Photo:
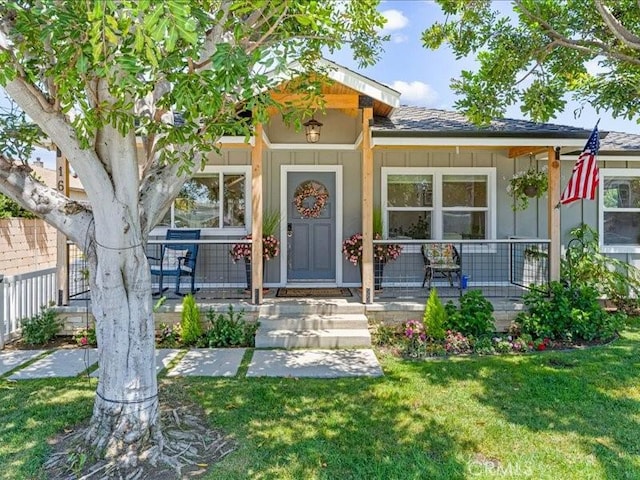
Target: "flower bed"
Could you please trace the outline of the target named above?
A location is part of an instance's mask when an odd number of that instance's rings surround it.
[[[410,359],[475,354],[479,355],[516,354],[549,350],[561,350],[607,343],[616,338],[625,324],[626,314],[619,312],[607,312],[599,304],[596,293],[583,287],[567,287],[555,281],[549,297],[535,291],[525,296],[526,311],[519,314],[505,334],[493,332],[492,306],[479,291],[471,291],[462,296],[458,308],[450,302],[444,307],[437,296],[437,290],[433,289],[425,308],[423,318],[410,320],[401,325],[377,325],[373,332],[373,342],[384,352]]]

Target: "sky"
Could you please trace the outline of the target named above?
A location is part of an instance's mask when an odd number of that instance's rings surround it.
[[[422,46],[421,37],[422,31],[434,22],[445,20],[440,7],[432,1],[410,0],[389,0],[381,2],[379,9],[384,15],[387,21],[383,33],[391,36],[380,59],[374,66],[361,70],[347,49],[328,56],[331,60],[401,92],[401,104],[449,110],[454,110],[455,97],[449,86],[451,79],[459,76],[463,69],[473,69],[475,63],[473,58],[457,60],[448,47],[433,51]],[[596,113],[594,109],[586,107],[577,118],[573,112],[580,107],[576,102],[569,102],[564,112],[550,122],[554,123],[592,129],[598,119],[601,119],[599,126],[601,131],[616,131],[640,134],[640,126],[634,121],[613,118],[605,112]],[[38,148],[34,155],[42,158],[48,166],[55,166],[55,153]],[[506,118],[527,119],[520,111],[518,106],[513,106],[507,111]],[[510,1],[503,0],[493,2],[496,7],[506,12],[510,12]]]
[[[401,92],[401,103],[405,105],[420,106],[454,111],[455,96],[449,87],[450,80],[459,76],[462,70],[473,70],[475,63],[473,58],[457,60],[448,47],[443,47],[434,52],[422,46],[421,33],[435,21],[443,21],[445,18],[439,6],[432,1],[406,0],[389,0],[381,2],[379,9],[388,21],[382,33],[391,35],[391,41],[385,45],[385,51],[377,65],[364,69],[358,68],[349,51],[345,50],[329,56],[331,60]],[[579,108],[579,103],[569,102],[564,112],[549,122],[591,129],[600,117],[599,130],[604,131],[617,131],[640,134],[640,126],[634,121],[613,118],[604,112],[596,113],[594,109],[586,107],[579,117],[574,117],[574,110]],[[519,106],[512,106],[506,113],[505,117],[528,120],[520,111]],[[506,13],[511,11],[511,1],[494,1],[494,6]]]

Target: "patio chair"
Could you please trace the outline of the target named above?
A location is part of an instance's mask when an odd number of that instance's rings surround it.
[[[195,293],[195,275],[198,250],[199,245],[196,243],[170,243],[161,245],[160,254],[160,258],[148,257],[149,259],[156,260],[158,263],[151,265],[151,274],[159,276],[159,290],[153,295],[157,295],[168,289],[168,287],[163,288],[163,280],[165,276],[175,277],[175,294],[182,296],[185,294],[180,293],[180,285],[182,276],[191,277],[191,293]],[[166,240],[199,240],[201,230],[169,229],[166,234]]]
[[[448,279],[450,284],[453,288],[453,278],[457,276],[458,288],[461,288],[461,261],[460,256],[455,246],[450,243],[444,243],[442,244],[426,244],[422,245],[421,250],[423,256],[425,271],[422,286],[424,288],[426,283],[430,290],[432,279],[437,275]]]

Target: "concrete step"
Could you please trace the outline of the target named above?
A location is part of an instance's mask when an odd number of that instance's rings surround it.
[[[279,301],[273,304],[266,304],[261,306],[259,312],[261,317],[266,317],[276,315],[285,315],[287,316],[313,314],[333,315],[340,314],[365,314],[365,306],[361,303],[353,302],[349,302],[342,300],[302,299],[297,299],[293,301]]]
[[[368,329],[368,318],[363,314],[343,314],[335,315],[307,314],[303,316],[297,315],[287,314],[285,315],[274,315],[262,316],[258,318],[260,331],[279,330],[291,330],[298,331],[313,330],[356,329]]]
[[[255,340],[255,344],[256,348],[284,348],[288,349],[295,348],[371,348],[371,338],[368,329],[325,329],[323,330],[274,330],[258,331]]]

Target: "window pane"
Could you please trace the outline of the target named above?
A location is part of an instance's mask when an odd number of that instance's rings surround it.
[[[194,178],[185,183],[178,197],[175,202],[175,227],[201,228],[215,228],[220,226],[218,217],[219,201],[219,176],[211,176],[209,177],[200,177]]]
[[[640,213],[636,212],[608,212],[604,211],[604,243],[608,245],[636,245],[640,243],[639,233],[640,217]]]
[[[443,175],[443,207],[487,207],[487,177],[482,175]]]
[[[232,175],[224,175],[224,227],[243,227],[245,224],[245,176],[242,174],[236,174]]]
[[[431,212],[403,211],[388,211],[389,221],[389,238],[396,238],[431,239]]]
[[[604,204],[605,208],[640,208],[640,178],[626,177],[606,177],[604,180]]]
[[[443,212],[443,239],[486,239],[486,212]]]
[[[433,183],[431,175],[388,175],[387,193],[388,199],[387,205],[391,207],[420,207],[433,205]]]

